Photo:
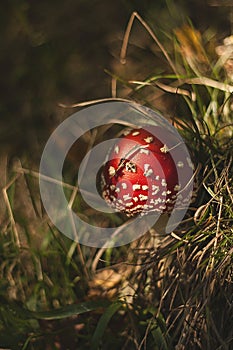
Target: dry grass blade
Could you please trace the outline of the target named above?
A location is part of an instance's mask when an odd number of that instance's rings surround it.
[[[0,188],[2,189],[6,186],[7,180],[7,165],[8,159],[7,155],[0,155]],[[5,213],[6,210],[5,203],[1,195],[0,200],[0,223],[4,221]]]
[[[84,107],[95,104],[100,103],[115,101],[126,102],[132,102],[131,100],[122,98],[114,97],[108,97],[110,98],[106,98],[94,100],[77,103],[68,105],[67,104],[59,103],[59,107],[65,108],[69,108]]]
[[[226,92],[233,93],[233,87],[232,85],[220,82],[206,77],[194,77],[196,78],[184,79],[183,82],[184,83],[196,85],[201,85],[210,87]]]
[[[196,100],[196,96],[194,92],[191,92],[184,89],[182,89],[178,87],[174,87],[170,85],[167,85],[157,81],[153,82],[154,83],[140,81],[130,80],[129,83],[137,85],[139,85],[139,87],[150,86],[155,86],[161,89],[162,91],[175,94],[182,95],[189,97],[192,101],[194,101]]]
[[[7,184],[2,190],[4,200],[9,214],[9,218],[11,223],[14,235],[15,242],[18,247],[22,246],[21,245],[20,242],[19,235],[14,217],[14,216],[11,204],[7,192],[11,187],[17,180],[21,175],[22,174],[16,174],[11,181],[7,183]]]
[[[139,21],[150,35],[155,42],[157,44],[161,51],[164,55],[166,59],[173,71],[177,76],[179,76],[178,72],[175,66],[169,56],[166,50],[159,40],[150,27],[142,18],[137,12],[133,12],[129,20],[128,24],[123,40],[120,56],[121,63],[124,64],[126,63],[126,57],[127,49],[129,41],[129,38],[132,28],[135,18],[139,20]]]

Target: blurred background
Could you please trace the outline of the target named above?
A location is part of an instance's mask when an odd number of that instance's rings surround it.
[[[59,103],[67,104],[111,96],[111,77],[108,72],[117,73],[131,79],[145,79],[146,75],[158,69],[163,74],[163,58],[156,45],[142,26],[136,20],[130,38],[130,46],[128,54],[130,58],[126,67],[122,67],[119,61],[120,50],[125,29],[130,16],[133,11],[137,11],[152,28],[160,40],[166,40],[166,49],[173,46],[174,40],[167,33],[173,34],[173,30],[190,21],[200,32],[211,33],[212,46],[219,44],[224,37],[231,35],[231,20],[230,15],[232,7],[229,1],[210,1],[194,0],[188,1],[180,0],[175,2],[171,1],[145,1],[131,0],[109,1],[105,0],[88,2],[83,0],[53,1],[40,1],[34,2],[23,0],[1,1],[0,26],[1,43],[0,54],[1,77],[0,82],[1,91],[0,96],[0,130],[1,152],[8,152],[18,156],[29,150],[33,154],[39,155],[51,131],[67,116],[74,112],[60,107]]]

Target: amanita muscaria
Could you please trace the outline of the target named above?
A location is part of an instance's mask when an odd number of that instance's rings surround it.
[[[108,154],[105,164],[102,171],[101,180],[102,196],[110,206],[119,211],[124,212],[127,216],[142,215],[155,212],[168,213],[172,211],[177,199],[177,194],[180,189],[177,167],[183,167],[184,163],[182,159],[176,164],[169,149],[176,147],[179,142],[170,131],[164,130],[160,127],[152,126],[150,129],[146,128],[137,128],[129,130],[126,134],[120,137]],[[168,143],[162,142],[164,138],[168,140]]]

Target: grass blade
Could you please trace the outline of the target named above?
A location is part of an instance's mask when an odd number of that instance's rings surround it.
[[[122,307],[122,303],[120,302],[116,302],[114,303],[113,303],[106,309],[104,313],[101,317],[99,321],[93,336],[91,342],[91,350],[97,350],[101,339],[110,320],[115,313]]]
[[[57,309],[46,311],[35,311],[37,312],[31,311],[30,310],[29,315],[31,318],[48,320],[55,320],[62,319],[81,314],[95,310],[101,308],[106,308],[109,304],[109,302],[105,300],[101,300],[97,301],[91,301],[85,302],[78,304],[74,304],[70,305]]]

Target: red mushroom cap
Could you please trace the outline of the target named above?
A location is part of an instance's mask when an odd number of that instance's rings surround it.
[[[102,196],[111,207],[123,212],[128,216],[133,216],[139,213],[142,215],[157,211],[158,212],[170,212],[173,208],[177,198],[177,194],[179,190],[178,177],[176,165],[169,151],[169,145],[163,143],[156,135],[160,135],[166,133],[166,139],[172,140],[174,146],[174,137],[169,131],[164,131],[159,127],[151,127],[152,133],[142,128],[129,130],[124,136],[120,138],[109,153],[101,175],[102,183]],[[136,144],[131,146],[133,140]]]

